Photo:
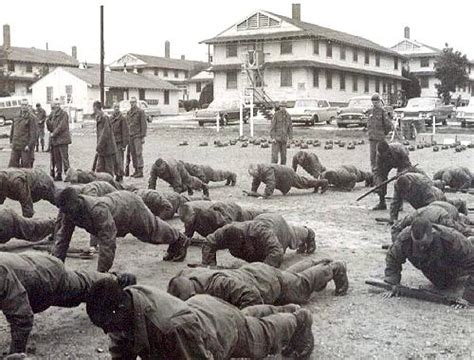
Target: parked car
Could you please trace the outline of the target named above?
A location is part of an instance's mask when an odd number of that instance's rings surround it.
[[[459,122],[460,120],[461,127],[466,127],[470,125],[474,125],[474,97],[471,97],[467,106],[462,107],[458,107],[456,113],[456,118]]]
[[[320,100],[312,98],[307,98],[303,99],[297,99],[294,103],[294,107],[288,107],[287,111],[291,115],[292,123],[304,123],[312,126],[316,123],[325,123],[329,124],[335,119],[336,119],[338,108],[332,107],[327,100]]]
[[[437,125],[447,125],[447,120],[454,116],[454,105],[444,105],[441,99],[434,97],[419,97],[415,98],[409,99],[405,108],[399,108],[395,110],[395,116],[397,120],[425,120],[426,126],[432,126],[433,116],[435,117],[435,121]]]
[[[337,127],[346,127],[349,125],[356,125],[360,126],[365,127],[367,126],[368,116],[367,114],[368,110],[372,108],[372,104],[371,95],[361,96],[354,97],[349,100],[348,106],[340,109],[337,113]],[[382,105],[387,112],[390,117],[394,116],[393,115],[393,107],[385,105],[383,100],[381,98]]]
[[[240,99],[232,100],[222,99],[212,101],[207,108],[203,109],[196,110],[194,114],[194,119],[198,122],[199,126],[203,126],[206,123],[215,123],[218,115],[220,120],[220,125],[227,125],[233,123],[239,122],[240,118]],[[247,123],[250,114],[250,110],[248,108],[244,108],[243,111],[244,123]],[[255,105],[254,110],[254,116],[256,115],[258,110]]]
[[[144,110],[148,122],[152,122],[153,118],[161,115],[161,112],[159,108],[155,107],[150,107],[146,101],[142,100],[138,100],[137,102],[137,106],[142,109]],[[123,100],[119,102],[120,110],[124,115],[129,111],[131,107],[130,102],[129,100]],[[110,116],[113,112],[113,109],[104,109],[105,113]]]
[[[22,100],[28,100],[27,98],[15,96],[10,97],[4,97],[0,98],[0,126],[4,126],[8,125],[12,123],[14,119],[18,118],[20,115],[21,104]]]

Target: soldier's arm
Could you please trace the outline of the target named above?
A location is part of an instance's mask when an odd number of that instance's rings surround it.
[[[105,121],[104,126],[101,133],[99,138],[97,141],[96,151],[100,154],[104,151],[107,146],[108,138],[110,136],[111,132],[110,123],[104,119],[102,120]]]
[[[396,221],[398,219],[398,215],[402,207],[403,203],[403,199],[402,199],[396,183],[395,182],[394,189],[393,198],[392,202],[390,206],[390,218],[392,221]]]
[[[266,185],[264,192],[264,196],[266,197],[270,197],[273,193],[275,189],[276,184],[275,171],[273,168],[269,167],[265,172],[263,181]]]
[[[384,281],[392,285],[398,285],[401,280],[402,264],[406,263],[406,258],[402,250],[402,245],[400,241],[395,241],[391,246],[388,251],[386,257],[386,264]]]
[[[147,133],[147,124],[145,112],[143,111],[144,110],[140,111],[140,126],[141,132],[140,136],[143,138],[146,137]]]
[[[66,258],[67,252],[75,227],[75,225],[72,218],[62,212],[59,212],[56,222],[55,232],[54,237],[54,244],[50,253],[64,262]]]
[[[10,353],[17,353],[26,352],[26,344],[33,325],[34,315],[30,305],[27,292],[14,272],[5,266],[0,266],[0,277],[2,280],[0,283],[0,307],[10,325],[11,338]]]
[[[107,206],[103,204],[98,204],[93,209],[92,218],[94,222],[94,227],[98,229],[97,238],[99,246],[99,252],[98,267],[97,271],[102,272],[107,272],[112,267],[115,255],[116,247],[116,239],[117,231],[114,219]]]
[[[53,130],[52,115],[51,113],[47,118],[46,121],[46,125],[47,129],[49,132],[53,132],[54,128]]]
[[[257,175],[253,177],[252,181],[251,190],[254,194],[255,193],[257,192],[259,187],[261,183],[260,177],[258,173]]]
[[[36,145],[36,143],[38,135],[38,128],[37,119],[35,115],[34,114],[30,114],[29,125],[29,140],[28,147],[33,150]]]
[[[283,260],[284,252],[282,247],[278,239],[272,231],[267,231],[262,237],[263,244],[265,251],[266,256],[263,262],[269,265],[274,267],[279,268]]]
[[[55,137],[60,134],[66,131],[67,129],[68,121],[68,117],[66,113],[63,113],[61,117],[60,121],[58,125],[54,130],[51,135],[53,137]]]
[[[134,354],[132,350],[133,348],[133,343],[132,339],[126,336],[122,333],[111,333],[109,335],[110,343],[109,348],[109,352],[111,356],[111,359],[116,360],[121,360],[136,359],[138,354]]]
[[[212,282],[208,288],[207,294],[224,300],[242,309],[249,306],[263,304],[263,300],[260,294],[255,287],[242,281],[235,279],[230,276],[215,276]]]
[[[156,189],[156,184],[158,176],[158,169],[156,165],[154,164],[153,164],[151,169],[150,174],[148,185],[148,189]]]
[[[188,189],[184,186],[182,177],[178,169],[179,163],[177,166],[173,166],[167,165],[167,168],[170,174],[170,178],[172,179],[172,183],[171,185],[174,191],[180,193]],[[183,166],[184,168],[184,165],[180,165]]]
[[[297,171],[298,165],[299,164],[297,156],[295,156],[297,155],[293,156],[292,163],[292,167],[295,172]]]
[[[209,265],[213,266],[217,265],[217,261],[216,256],[217,251],[225,248],[224,244],[223,229],[222,227],[206,237],[202,247],[202,265]]]
[[[288,114],[287,117],[288,115],[288,136],[291,141],[293,138],[293,129],[291,115]]]
[[[270,131],[270,136],[273,140],[275,137],[276,120],[275,118],[276,114],[274,114],[273,118],[272,116]]]
[[[10,135],[9,140],[10,144],[12,144],[14,131],[15,121],[16,120],[14,120],[11,125],[10,130]]]
[[[122,147],[124,148],[129,144],[130,140],[129,126],[125,118],[123,116],[121,121],[122,139]]]
[[[385,134],[386,135],[392,130],[393,126],[393,125],[388,114],[385,110],[383,110],[382,114],[384,126]]]

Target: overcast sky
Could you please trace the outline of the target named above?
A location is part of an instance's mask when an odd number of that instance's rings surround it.
[[[219,1],[203,0],[182,1],[178,0],[147,1],[143,0],[88,0],[76,1],[52,0],[8,1],[4,0],[0,13],[0,24],[11,24],[12,46],[45,48],[47,41],[50,49],[61,50],[70,53],[72,44],[78,46],[78,56],[81,61],[99,62],[99,5],[105,5],[106,64],[129,52],[163,56],[165,39],[171,41],[171,56],[177,58],[184,53],[187,59],[206,60],[207,46],[198,42],[213,36],[259,9],[263,9],[291,17],[291,1],[273,0],[223,0]],[[411,38],[442,49],[446,41],[451,46],[467,54],[469,58],[474,59],[474,46],[472,24],[474,17],[474,0],[439,2],[424,0],[398,0],[390,1],[358,0],[353,1],[331,0],[301,0],[302,20],[364,37],[387,47],[393,46],[402,39],[404,26],[411,26]]]

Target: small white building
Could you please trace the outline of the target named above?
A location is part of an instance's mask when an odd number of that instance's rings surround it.
[[[59,98],[63,104],[82,111],[86,114],[91,114],[93,101],[100,100],[100,91],[99,87],[100,75],[99,67],[85,69],[75,68],[58,68],[35,83],[31,86],[33,103],[41,103],[48,110],[54,98]],[[141,74],[105,71],[105,107],[110,108],[114,102],[125,100],[135,97],[140,100],[145,100],[152,107],[158,107],[162,115],[173,115],[178,114],[179,102],[179,88],[161,79]]]
[[[214,77],[214,73],[209,70],[203,70],[188,80],[188,94],[189,100],[199,100],[201,93],[205,86],[213,83]]]

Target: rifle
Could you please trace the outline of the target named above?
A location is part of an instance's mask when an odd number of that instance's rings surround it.
[[[459,300],[453,296],[449,296],[427,290],[421,289],[412,288],[400,285],[397,286],[400,296],[410,298],[436,303],[448,305],[459,305]],[[369,285],[391,291],[394,286],[384,282],[375,280],[366,280],[365,283]]]
[[[406,174],[410,172],[419,165],[417,164],[415,164],[415,165],[409,168],[390,178],[386,180],[380,184],[376,186],[356,199],[356,201],[359,201],[364,198],[370,194],[375,192],[376,191],[380,188]]]
[[[98,158],[98,154],[96,153],[94,157],[92,168],[92,171],[95,172],[96,170]]]

